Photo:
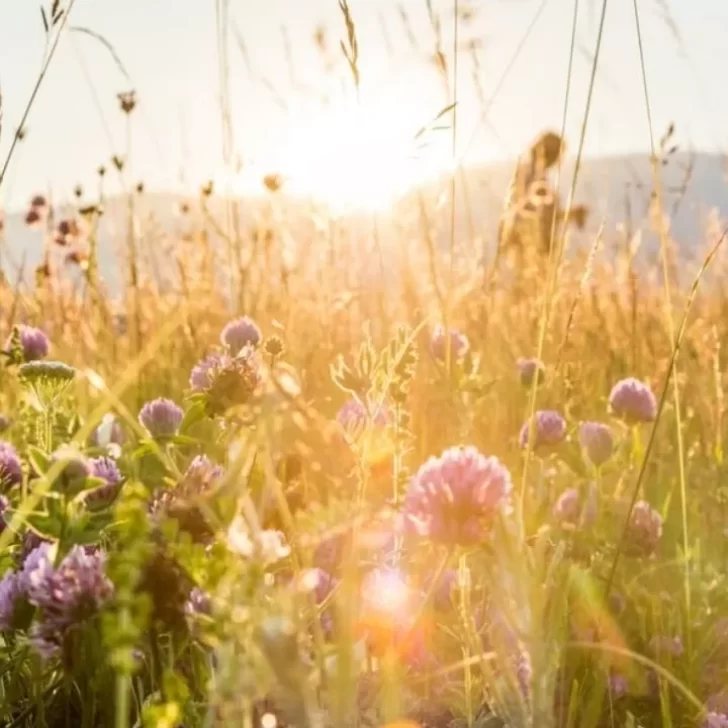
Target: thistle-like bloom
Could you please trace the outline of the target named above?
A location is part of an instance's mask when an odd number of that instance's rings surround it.
[[[50,349],[50,343],[45,333],[37,328],[25,325],[19,325],[18,328],[19,341],[24,361],[29,362],[45,358],[48,354]],[[6,350],[10,350],[13,344],[13,337],[12,335],[6,340],[5,347]]]
[[[199,362],[193,368],[190,374],[189,382],[191,389],[195,392],[204,392],[210,387],[214,379],[214,371],[224,364],[225,358],[222,354],[214,353]]]
[[[627,536],[630,549],[633,553],[649,555],[654,552],[662,536],[663,520],[660,514],[644,501],[640,501],[635,504],[628,527]]]
[[[22,480],[22,467],[20,459],[14,447],[9,443],[4,441],[0,441],[0,486],[9,487],[19,484]]]
[[[609,396],[609,406],[614,415],[632,424],[643,422],[651,422],[655,420],[657,415],[657,402],[653,393],[648,385],[634,378],[628,378],[620,381],[613,387]]]
[[[231,354],[235,355],[247,346],[257,347],[261,340],[262,336],[261,331],[257,324],[247,316],[229,322],[223,329],[220,336],[221,343],[228,348]]]
[[[519,372],[521,382],[524,387],[530,388],[537,376],[539,382],[543,381],[545,374],[545,368],[542,362],[537,359],[528,359],[520,358],[516,361]]]
[[[158,398],[145,404],[139,414],[139,421],[152,438],[165,438],[174,437],[178,432],[184,416],[183,410],[171,400],[164,398]]]
[[[38,652],[46,657],[56,653],[63,646],[68,630],[83,623],[94,616],[100,608],[113,594],[113,586],[104,571],[105,555],[99,550],[89,553],[79,546],[74,546],[56,570],[46,563],[29,574],[29,601],[40,609],[40,621],[35,624],[31,639]]]
[[[579,520],[582,506],[579,491],[575,488],[570,488],[563,492],[554,504],[553,511],[554,517],[558,523],[576,526]]]
[[[206,391],[208,396],[208,403],[212,414],[221,414],[234,407],[249,404],[258,390],[261,383],[261,377],[259,363],[255,350],[249,347],[245,347],[234,357],[226,357],[220,366],[211,369],[211,382]]]
[[[594,466],[599,467],[609,460],[612,454],[614,442],[611,430],[608,426],[598,422],[585,422],[580,426],[579,433],[580,444],[589,460]]]
[[[465,448],[449,448],[438,458],[433,457],[423,464],[410,482],[406,494],[403,513],[405,527],[412,532],[435,541],[452,545],[476,543],[486,535],[498,512],[510,510],[510,496],[512,488],[510,473],[496,457],[485,457],[473,446]]]
[[[122,476],[117,464],[112,458],[106,457],[97,457],[89,460],[90,470],[93,477],[99,478],[104,480],[107,486],[114,487],[118,485],[122,480]]]
[[[532,449],[551,448],[558,446],[564,439],[566,435],[566,421],[558,412],[551,410],[540,410],[535,413],[533,423],[533,434]],[[529,441],[531,421],[527,421],[523,426],[519,435],[519,443],[521,448],[525,448]]]
[[[470,347],[469,341],[466,335],[455,328],[450,328],[448,334],[442,325],[437,325],[433,331],[430,344],[432,355],[437,359],[441,361],[446,362],[448,342],[450,347],[450,356],[453,361],[462,359],[467,353]]]

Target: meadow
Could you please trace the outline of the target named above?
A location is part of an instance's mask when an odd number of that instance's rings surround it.
[[[482,243],[453,229],[455,182],[445,182],[435,197],[412,193],[400,227],[343,230],[319,208],[294,222],[284,214],[285,180],[266,176],[259,214],[240,227],[239,205],[205,182],[179,213],[180,225],[170,237],[145,228],[137,213],[146,191],[129,183],[124,200],[125,227],[114,245],[122,288],[111,292],[99,268],[104,196],[80,192],[61,209],[39,192],[28,204],[25,224],[42,229],[46,254],[30,282],[8,270],[0,290],[0,335],[4,341],[0,391],[0,725],[11,727],[198,727],[579,728],[728,727],[728,505],[725,404],[728,298],[721,226],[706,236],[701,264],[686,277],[661,199],[658,148],[669,147],[670,133],[655,151],[653,202],[643,224],[661,243],[655,266],[635,263],[642,233],[620,228],[614,245],[590,227],[585,248],[569,249],[571,231],[551,223],[547,252],[536,252],[543,241],[524,236],[522,255],[483,256]],[[356,27],[343,0],[345,60],[356,71]],[[51,38],[64,30],[60,2],[43,14]],[[133,115],[137,98],[120,93],[120,114]],[[98,177],[124,173],[121,157]]]

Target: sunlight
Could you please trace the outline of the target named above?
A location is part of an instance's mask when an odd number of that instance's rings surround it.
[[[435,178],[452,167],[452,157],[448,143],[417,144],[416,134],[426,121],[421,114],[400,104],[395,105],[391,98],[382,97],[374,101],[343,100],[326,108],[294,114],[285,136],[268,163],[268,170],[275,170],[283,175],[287,193],[310,198],[328,206],[336,213],[384,211],[414,186]],[[253,180],[249,174],[235,186],[250,191]],[[256,182],[260,188],[260,176]]]

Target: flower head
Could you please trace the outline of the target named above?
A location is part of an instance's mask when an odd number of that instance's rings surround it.
[[[165,438],[174,437],[178,432],[184,416],[182,409],[171,400],[164,398],[158,398],[145,404],[139,414],[139,420],[142,425],[153,438]]]
[[[54,452],[51,457],[51,466],[60,465],[60,470],[54,481],[62,492],[69,493],[77,492],[83,488],[86,479],[92,475],[92,469],[90,461],[85,458],[83,454],[69,446],[63,446]]]
[[[196,364],[191,371],[189,381],[191,389],[195,392],[205,392],[211,385],[214,378],[214,371],[223,365],[225,360],[225,356],[218,353],[213,353]]]
[[[635,553],[648,555],[654,552],[662,536],[663,520],[660,514],[644,501],[639,501],[635,505],[630,518],[627,534],[631,551]]]
[[[18,325],[18,332],[19,342],[22,353],[23,359],[26,362],[34,361],[45,358],[48,354],[50,349],[50,343],[45,333],[37,328],[25,325]],[[10,350],[13,345],[13,334],[6,340],[5,349]]]
[[[262,530],[253,535],[244,520],[240,517],[236,517],[229,528],[227,536],[228,546],[230,550],[247,558],[260,560],[264,565],[272,564],[287,557],[290,553],[290,547],[286,544],[284,535],[280,532],[272,530]]]
[[[558,412],[551,410],[540,410],[535,413],[533,421],[527,421],[520,430],[519,441],[520,447],[524,448],[528,445],[531,425],[533,423],[533,434],[532,449],[549,448],[555,447],[563,441],[566,435],[566,423],[564,419]]]
[[[648,385],[634,378],[627,378],[620,381],[613,387],[609,396],[609,406],[614,415],[621,418],[630,423],[651,422],[655,420],[657,415],[657,403],[654,395]]]
[[[88,552],[81,547],[74,546],[57,568],[38,568],[29,575],[29,601],[40,609],[40,621],[33,627],[32,640],[37,650],[44,656],[52,655],[63,646],[65,637],[69,629],[81,624],[96,614],[101,606],[113,595],[113,585],[104,573],[105,555],[99,550]]]
[[[182,491],[188,495],[198,495],[207,491],[218,481],[224,477],[225,472],[223,467],[211,461],[206,455],[198,455],[191,461],[186,470],[178,487]]]
[[[372,405],[369,409],[359,399],[351,398],[337,412],[336,419],[343,429],[347,431],[359,431],[364,428],[370,419],[374,425],[383,427],[389,425],[391,421],[391,415],[387,409],[383,406]]]
[[[610,675],[609,682],[609,687],[612,694],[615,698],[622,698],[627,694],[629,686],[627,678],[619,674],[614,673]]]
[[[565,524],[576,525],[579,519],[581,512],[581,499],[578,489],[574,488],[570,488],[563,492],[557,500],[554,506],[553,511],[554,516],[558,523]]]
[[[19,484],[22,480],[22,466],[18,455],[14,447],[9,443],[4,441],[0,441],[0,485],[7,486],[11,486]]]
[[[471,544],[483,538],[499,511],[510,510],[510,497],[512,486],[510,474],[497,458],[484,456],[474,447],[448,449],[438,458],[431,458],[421,466],[409,484],[404,504],[404,516],[406,527],[418,534],[447,544]]]
[[[722,713],[712,712],[708,712],[702,724],[702,728],[728,728],[728,715]]]
[[[545,376],[545,368],[542,362],[537,359],[530,359],[518,358],[517,363],[521,382],[525,387],[530,388],[537,377],[539,382],[543,380]]]
[[[586,455],[593,465],[599,467],[605,463],[611,457],[613,449],[613,437],[610,429],[608,426],[598,422],[585,422],[580,426],[579,433],[579,437],[580,443]]]
[[[6,572],[0,583],[0,630],[11,630],[16,626],[16,622],[18,609],[23,600],[24,596],[18,573],[11,570]]]
[[[62,362],[54,361],[33,361],[22,364],[18,369],[19,378],[31,384],[37,384],[61,388],[66,386],[74,379],[76,372],[74,368]]]
[[[206,391],[210,410],[216,414],[223,413],[234,407],[249,404],[259,389],[261,382],[261,375],[258,357],[255,350],[249,347],[245,347],[235,357],[225,357],[219,366],[210,369],[210,383]]]
[[[229,322],[223,329],[220,336],[221,343],[228,348],[231,354],[235,355],[248,345],[255,347],[260,343],[262,336],[259,326],[250,318],[245,316]]]
[[[448,345],[450,348],[450,356],[453,361],[462,359],[467,353],[470,347],[469,341],[466,335],[454,328],[450,328],[447,333],[443,326],[439,325],[434,328],[430,344],[432,355],[440,361],[446,361]]]
[[[106,457],[100,457],[89,460],[92,476],[106,481],[103,485],[93,490],[86,495],[85,501],[86,505],[92,508],[98,507],[103,508],[110,504],[114,499],[119,490],[119,487],[123,477],[116,463],[112,458]]]

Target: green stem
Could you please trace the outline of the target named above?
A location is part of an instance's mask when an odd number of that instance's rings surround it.
[[[458,581],[460,602],[459,606],[461,619],[465,632],[465,639],[462,646],[464,669],[464,691],[466,720],[468,728],[472,727],[474,720],[473,687],[470,645],[470,578],[467,566],[467,557],[464,553],[459,556],[458,567]]]

